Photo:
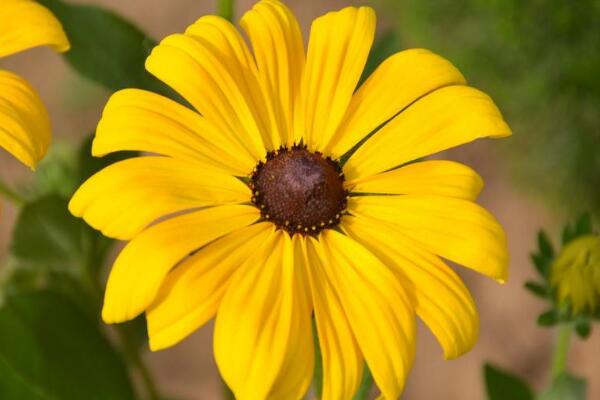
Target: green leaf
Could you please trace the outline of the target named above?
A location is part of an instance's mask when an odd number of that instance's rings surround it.
[[[0,311],[0,398],[5,399],[50,400],[106,400],[131,400],[133,396],[132,387],[123,363],[106,338],[102,335],[96,322],[86,317],[77,306],[61,296],[47,291],[10,296]]]
[[[538,272],[542,277],[547,278],[549,272],[551,260],[538,253],[535,253],[531,255],[531,259],[535,267]]]
[[[532,293],[537,296],[542,298],[546,298],[548,295],[548,290],[544,284],[536,283],[538,282],[529,281],[525,283],[524,287],[527,289]]]
[[[90,134],[84,141],[79,149],[78,158],[78,179],[79,183],[82,183],[97,172],[106,167],[116,162],[139,155],[139,152],[127,151],[112,153],[100,158],[92,156],[92,145],[94,136]]]
[[[552,258],[554,255],[554,250],[551,242],[547,234],[542,230],[541,229],[538,233],[538,245],[540,252],[540,254],[546,258]]]
[[[577,221],[575,230],[577,236],[587,235],[593,233],[592,218],[590,213],[585,213],[581,215]]]
[[[576,320],[575,325],[575,330],[577,334],[580,338],[584,340],[588,338],[591,332],[591,325],[589,319],[585,317],[580,317]]]
[[[18,218],[14,232],[11,246],[12,254],[22,263],[62,270],[68,270],[75,272],[78,267],[87,262],[90,250],[96,244],[96,233],[86,225],[83,220],[73,217],[69,212],[67,207],[68,201],[56,195],[51,195],[36,200],[24,206]]]
[[[585,380],[571,375],[567,373],[563,373],[556,378],[552,383],[550,388],[539,396],[539,400],[586,400],[587,396],[587,384]]]
[[[542,313],[538,318],[537,323],[540,326],[548,327],[549,326],[554,326],[559,321],[559,317],[554,309]]]
[[[39,2],[50,9],[62,23],[71,43],[71,50],[63,55],[69,64],[81,74],[95,82],[112,90],[117,90],[129,87],[141,88],[164,93],[168,95],[173,95],[164,85],[145,71],[145,60],[155,43],[138,28],[127,20],[109,11],[96,6],[69,4],[61,0],[39,0]]]
[[[499,369],[487,363],[484,367],[484,373],[486,388],[489,400],[533,400],[534,396],[532,391],[525,382],[522,381],[519,377]]]
[[[321,398],[323,385],[323,367],[322,354],[315,321],[313,318],[312,324],[312,328],[314,341],[315,355],[315,362],[313,376],[313,383],[316,396],[319,400]]]
[[[564,226],[562,234],[562,242],[563,246],[570,242],[570,241],[576,237],[576,229],[569,223],[568,223]]]
[[[363,375],[358,389],[355,395],[354,394],[353,400],[364,400],[368,399],[370,393],[373,385],[373,378],[370,370],[366,364],[363,370]]]

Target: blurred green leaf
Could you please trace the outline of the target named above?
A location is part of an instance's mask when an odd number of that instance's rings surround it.
[[[75,271],[81,265],[86,263],[91,249],[96,244],[96,233],[86,225],[83,220],[73,217],[68,210],[68,201],[56,195],[51,195],[36,200],[24,206],[17,220],[11,246],[12,254],[23,263],[28,263],[43,267]]]
[[[538,317],[537,324],[540,326],[548,327],[549,326],[553,326],[557,323],[559,322],[559,317],[556,311],[557,310],[552,309],[543,313]]]
[[[554,255],[554,250],[551,242],[547,234],[542,230],[541,229],[538,233],[538,245],[540,252],[541,255],[546,258],[552,258]]]
[[[77,184],[77,161],[74,155],[74,150],[70,144],[63,142],[59,142],[53,144],[50,148],[49,152],[39,165],[34,176],[34,183],[31,191],[33,195],[28,198],[37,198],[53,194],[57,194],[65,198],[69,197],[73,192]]]
[[[134,396],[125,366],[106,338],[101,333],[97,324],[86,317],[78,307],[62,296],[48,291],[10,296],[0,310],[0,398],[5,399],[50,400],[106,400],[131,400]]]
[[[353,400],[364,400],[368,399],[373,385],[373,378],[370,370],[366,364],[363,370],[363,374],[360,385],[356,393],[353,398]]]
[[[172,96],[172,92],[146,71],[144,65],[147,56],[156,43],[132,23],[112,12],[96,6],[71,4],[61,0],[37,0],[42,4],[50,9],[59,19],[62,23],[71,43],[71,50],[63,55],[69,64],[82,75],[111,90],[117,90],[130,87],[152,90]]]
[[[567,373],[563,373],[553,381],[550,388],[539,396],[539,400],[586,400],[587,396],[587,384],[585,380],[580,378],[575,377]]]
[[[577,236],[576,228],[569,223],[567,223],[564,227],[562,233],[562,242],[563,246],[570,242],[572,240]]]
[[[524,287],[530,291],[532,293],[537,296],[542,298],[546,298],[548,295],[548,290],[545,285],[536,282],[530,281],[529,281],[525,283]]]
[[[577,236],[587,235],[593,233],[592,220],[591,214],[587,213],[585,213],[581,215],[577,221],[575,230]]]
[[[580,338],[584,340],[588,338],[591,332],[591,325],[589,319],[585,317],[580,317],[576,320],[575,325],[575,330],[577,334]]]
[[[323,369],[322,354],[315,321],[313,317],[312,324],[313,337],[315,352],[315,362],[313,376],[313,382],[315,393],[317,398],[321,398],[322,393],[323,381]]]
[[[550,266],[551,260],[538,253],[535,253],[531,255],[531,259],[535,267],[538,272],[542,277],[547,278],[549,273]]]
[[[127,151],[109,154],[103,157],[92,157],[92,145],[94,136],[90,134],[83,142],[79,150],[78,157],[78,182],[82,183],[97,172],[110,165],[116,162],[139,155],[139,152]]]
[[[489,400],[533,400],[534,396],[532,391],[525,382],[518,377],[514,375],[499,369],[487,363],[484,367],[484,374],[487,393]]]

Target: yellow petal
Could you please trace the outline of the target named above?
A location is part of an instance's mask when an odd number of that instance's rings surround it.
[[[50,121],[46,110],[40,98],[33,88],[22,78],[7,71],[0,70],[0,147],[5,149],[19,160],[33,169],[46,153],[51,139]]]
[[[0,3],[0,57],[9,55],[35,47],[47,45],[60,52],[67,51],[70,46],[67,38],[60,23],[50,11],[35,1],[25,0],[2,0]]]
[[[103,156],[109,153],[126,150],[151,152],[184,159],[199,160],[215,165],[234,175],[245,176],[253,169],[257,161],[239,143],[220,131],[212,124],[197,113],[165,97],[146,91],[135,89],[125,89],[114,94],[107,103],[97,129],[92,151],[95,156]]]
[[[383,222],[358,217],[345,217],[341,227],[350,237],[362,244],[390,268],[399,277],[401,282],[408,282],[405,288],[413,300],[417,314],[430,328],[443,348],[445,359],[455,358],[470,350],[476,342],[479,332],[479,319],[475,304],[468,290],[458,275],[436,256],[426,251],[399,232],[390,225]]]
[[[153,301],[167,273],[179,262],[187,256],[213,240],[251,224],[261,216],[255,207],[240,205],[229,205],[205,209],[173,218],[150,227],[128,243],[118,256],[112,268],[107,284],[102,315],[105,322],[114,323],[126,321],[134,318],[145,310]]]
[[[508,271],[508,251],[505,233],[495,218],[483,208],[472,202],[454,198],[423,195],[407,195],[403,196],[370,196],[350,197],[347,209],[356,216],[371,218],[392,223],[398,231],[417,242],[426,250],[502,282],[506,280]]]
[[[406,194],[414,194],[433,195],[453,197],[469,200],[475,200],[483,187],[483,180],[474,170],[462,164],[456,162],[436,160],[412,163],[391,171],[352,181],[346,181],[345,186],[353,192],[357,193]]]
[[[410,49],[398,53],[390,57],[383,62],[353,96],[345,118],[332,141],[325,151],[337,158],[341,157],[362,139],[419,98],[439,88],[445,86],[465,83],[464,77],[452,64],[443,58],[425,49]]]
[[[315,20],[312,25],[308,47],[306,66],[303,74],[298,114],[296,118],[296,135],[303,135],[304,141],[311,150],[322,150],[328,143],[342,121],[364,68],[374,37],[376,18],[374,11],[368,7],[355,8],[349,7],[337,12],[331,12]]]
[[[351,399],[357,391],[363,372],[363,358],[341,303],[321,261],[313,246],[303,238],[301,242],[305,257],[312,294],[315,318],[322,358],[323,370],[322,400]]]
[[[333,230],[326,230],[320,236],[319,242],[311,238],[310,243],[319,254],[328,278],[334,288],[347,316],[355,337],[378,387],[386,398],[397,399],[401,394],[408,374],[414,360],[415,346],[415,319],[413,306],[398,278],[378,259],[364,247],[346,236]]]
[[[273,227],[272,223],[258,223],[231,233],[207,245],[182,263],[166,277],[154,302],[146,312],[151,350],[160,350],[174,345],[188,336],[214,316],[227,289],[232,275],[272,234]]]
[[[279,118],[278,124],[282,142],[290,147],[294,143],[293,117],[299,92],[301,78],[305,62],[304,45],[302,35],[298,21],[288,7],[278,0],[262,0],[243,16],[241,25],[247,33],[251,42],[258,67],[259,79],[272,100],[275,113]]]
[[[204,206],[246,202],[250,200],[251,193],[248,187],[238,179],[200,163],[163,157],[154,156],[129,159],[113,164],[94,175],[79,188],[71,200],[69,206],[71,213],[86,220],[89,225],[101,231],[106,236],[124,240],[131,239],[150,223],[161,217],[180,211]]]
[[[311,312],[308,306],[309,291],[304,283],[303,266],[297,263],[297,256],[288,234],[279,230],[248,260],[247,264],[236,272],[219,308],[215,324],[214,343],[215,358],[222,376],[238,400],[248,400],[272,398],[285,399],[299,399],[304,395],[311,381],[314,356],[310,317]]]
[[[207,16],[201,18],[187,30],[185,35],[177,34],[168,36],[153,50],[146,63],[147,70],[172,87],[191,103],[201,114],[221,131],[230,135],[231,139],[240,142],[256,160],[264,158],[267,149],[272,149],[279,146],[277,128],[272,109],[258,81],[258,73],[251,55],[241,36],[230,23],[220,17]]]
[[[346,175],[350,180],[370,176],[396,167],[407,162],[484,137],[503,137],[511,134],[510,128],[504,121],[500,112],[491,99],[484,93],[466,86],[450,86],[438,90],[420,99],[402,112],[364,143],[348,161],[344,168]]]

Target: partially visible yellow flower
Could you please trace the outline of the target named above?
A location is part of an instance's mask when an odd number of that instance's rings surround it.
[[[551,283],[557,290],[559,300],[570,303],[573,313],[587,312],[594,313],[600,304],[600,236],[594,235],[586,235],[569,242],[553,263],[551,271]]]
[[[51,130],[48,114],[40,98],[33,88],[22,78],[11,72],[0,69],[0,146],[12,154],[19,160],[33,169],[47,152],[51,138]],[[34,1],[28,0],[0,0],[0,58],[11,55],[35,47],[47,45],[60,52],[68,51],[70,45],[60,23],[49,10]]]
[[[357,88],[375,35],[376,16],[370,7],[349,7],[314,20],[306,52],[299,23],[289,9],[278,0],[262,0],[240,21],[251,43],[252,52],[243,37],[230,22],[215,16],[202,17],[183,33],[168,36],[151,52],[145,68],[180,93],[195,110],[153,93],[132,89],[117,92],[108,102],[91,149],[96,156],[129,149],[156,154],[130,159],[109,166],[86,181],[70,201],[71,212],[108,236],[129,241],[116,260],[107,285],[103,313],[106,323],[124,322],[146,312],[151,349],[159,350],[176,344],[216,316],[214,342],[215,359],[224,379],[239,400],[302,399],[312,379],[314,355],[311,319],[314,315],[323,361],[323,400],[351,400],[360,382],[364,365],[368,365],[382,394],[389,400],[399,398],[414,359],[417,315],[428,325],[442,346],[446,358],[455,358],[472,348],[480,331],[477,311],[467,287],[443,259],[451,260],[500,281],[506,280],[508,256],[505,235],[495,218],[475,203],[484,183],[476,172],[462,164],[443,160],[411,161],[484,137],[505,137],[512,133],[491,98],[467,85],[461,73],[448,61],[424,49],[405,50],[385,60],[365,83]],[[343,165],[339,160],[361,142],[361,146]]]

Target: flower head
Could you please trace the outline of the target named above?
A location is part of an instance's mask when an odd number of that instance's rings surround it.
[[[5,149],[26,165],[32,168],[43,158],[49,146],[51,133],[50,128],[50,123],[47,112],[40,98],[31,86],[21,77],[5,70],[0,70],[0,147]],[[37,46],[47,45],[58,51],[68,51],[69,43],[60,23],[51,12],[33,0],[1,0],[0,5],[0,57],[8,56]]]
[[[594,235],[587,235],[575,239],[568,243],[552,264],[551,273],[551,284],[556,288],[559,300],[563,302],[568,302],[575,314],[585,312],[594,313],[600,304],[600,236]]]
[[[241,19],[253,51],[232,24],[214,15],[200,18],[182,34],[169,35],[150,53],[146,69],[180,93],[195,110],[153,93],[134,89],[117,92],[107,104],[91,150],[97,156],[127,149],[159,154],[126,160],[105,168],[82,185],[69,204],[71,211],[108,236],[129,241],[114,263],[106,289],[103,317],[108,323],[123,322],[146,312],[151,348],[157,350],[176,344],[215,316],[214,352],[220,372],[238,399],[301,398],[311,381],[314,356],[311,322],[313,314],[324,360],[323,399],[350,399],[358,387],[365,362],[386,399],[399,397],[415,354],[415,316],[419,316],[436,335],[448,359],[468,351],[477,339],[479,322],[475,305],[463,282],[443,260],[448,259],[501,281],[506,280],[508,259],[504,231],[490,214],[475,203],[483,182],[473,170],[455,162],[436,160],[411,162],[482,137],[507,137],[511,132],[489,96],[465,85],[464,77],[450,62],[424,49],[405,50],[390,57],[357,89],[375,34],[375,13],[369,7],[346,8],[314,20],[306,54],[299,24],[288,8],[278,0],[262,0]]]

